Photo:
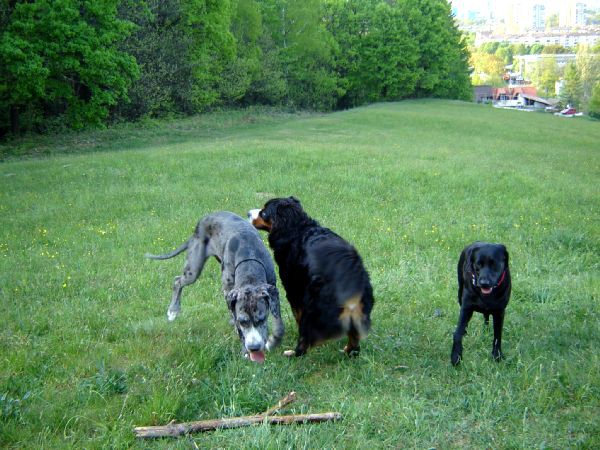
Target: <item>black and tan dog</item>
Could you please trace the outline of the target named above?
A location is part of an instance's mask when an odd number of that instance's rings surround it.
[[[505,310],[509,301],[511,290],[511,279],[509,267],[509,255],[505,245],[482,242],[475,242],[464,249],[460,256],[457,268],[458,282],[458,302],[461,308],[457,327],[453,337],[453,343],[451,355],[451,363],[456,366],[461,360],[463,351],[462,340],[469,322],[474,312],[478,312],[483,314],[488,324],[490,314],[493,318],[494,338],[492,352],[493,358],[498,361],[502,358],[501,341]]]
[[[262,209],[249,211],[249,217],[255,227],[268,232],[268,240],[279,268],[279,273],[299,330],[299,336],[296,348],[285,352],[287,356],[300,356],[322,341],[347,335],[348,341],[344,351],[349,355],[358,355],[360,348],[360,340],[366,336],[370,327],[370,315],[374,301],[369,276],[357,251],[342,238],[329,229],[322,227],[305,213],[299,201],[295,197],[270,199]]]

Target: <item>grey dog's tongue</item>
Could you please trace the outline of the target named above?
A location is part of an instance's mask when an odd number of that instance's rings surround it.
[[[263,351],[255,351],[253,352],[249,352],[249,354],[251,361],[255,362],[262,363],[265,361],[265,355]]]

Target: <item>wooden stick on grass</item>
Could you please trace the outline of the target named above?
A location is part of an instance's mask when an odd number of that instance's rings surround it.
[[[292,402],[297,398],[295,392],[292,392],[279,401],[278,404],[261,414],[231,418],[216,419],[190,422],[177,424],[178,423],[172,423],[162,426],[134,427],[135,437],[144,438],[175,437],[196,432],[201,432],[212,431],[218,429],[225,429],[242,427],[262,423],[285,425],[296,423],[316,423],[326,421],[333,421],[342,419],[341,414],[336,412],[279,416],[271,416],[283,407]]]

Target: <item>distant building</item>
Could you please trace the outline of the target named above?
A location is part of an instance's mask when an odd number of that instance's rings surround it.
[[[564,67],[568,62],[576,60],[576,54],[535,54],[533,55],[517,55],[513,56],[513,61],[517,64],[519,68],[522,73],[526,73],[528,70],[528,66],[534,65],[545,59],[554,59],[556,62],[558,67]]]
[[[559,26],[562,28],[571,28],[585,25],[585,17],[586,3],[584,2],[573,0],[562,0],[559,12]]]
[[[479,103],[490,103],[494,100],[494,96],[493,87],[488,85],[483,85],[481,86],[474,86],[473,89],[474,98],[474,102]]]
[[[475,45],[479,46],[487,42],[495,42],[499,41],[508,42],[514,44],[535,45],[533,44],[548,45],[554,44],[569,48],[582,44],[593,46],[600,41],[600,30],[595,31],[579,32],[561,32],[557,31],[545,33],[546,32],[537,32],[507,35],[498,35],[488,32],[482,32],[476,33]]]
[[[533,8],[532,29],[536,31],[541,31],[545,30],[545,19],[546,9],[545,5],[541,4],[533,4]]]

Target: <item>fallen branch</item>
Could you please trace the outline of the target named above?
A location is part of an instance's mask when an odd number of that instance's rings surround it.
[[[333,421],[341,419],[341,414],[334,412],[329,412],[325,413],[278,416],[267,416],[259,415],[199,421],[162,426],[134,427],[134,432],[138,438],[175,437],[192,433],[199,432],[213,431],[219,429],[226,429],[243,427],[263,423],[282,425],[287,425],[295,423],[316,423],[326,421]]]
[[[333,421],[342,419],[341,413],[331,412],[315,414],[308,414],[277,416],[272,416],[285,406],[296,400],[296,392],[291,392],[279,401],[277,405],[273,406],[263,413],[250,416],[245,416],[234,418],[228,418],[197,421],[177,424],[173,422],[163,426],[157,426],[137,427],[133,429],[137,438],[143,438],[176,437],[192,433],[199,432],[213,431],[219,429],[226,429],[243,427],[263,423],[278,425],[287,425],[295,423],[316,423],[326,421]]]
[[[296,392],[292,391],[283,398],[279,400],[279,402],[274,406],[269,409],[260,415],[264,416],[269,416],[274,414],[284,407],[296,400]]]

